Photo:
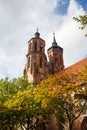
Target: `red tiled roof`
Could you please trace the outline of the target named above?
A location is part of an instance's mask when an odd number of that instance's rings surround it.
[[[70,71],[74,70],[81,71],[83,69],[84,69],[85,66],[87,66],[87,58],[86,58],[82,60],[66,68],[65,70],[70,70]]]
[[[81,72],[82,70],[82,73],[85,68],[86,65],[87,67],[87,58],[84,59],[72,65],[57,73],[54,75],[57,76],[66,75],[67,77],[66,73],[67,74],[72,78],[72,81],[78,84],[79,83],[78,80],[77,80],[79,75],[76,74],[79,72]],[[79,74],[80,74],[81,73],[79,73]]]
[[[55,75],[57,75],[57,76],[61,74],[67,73],[71,73],[76,71],[77,72],[83,70],[86,65],[87,67],[87,58],[84,59],[68,67],[61,71],[56,73]]]

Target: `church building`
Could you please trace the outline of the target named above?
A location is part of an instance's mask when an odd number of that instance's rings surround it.
[[[59,46],[57,42],[56,41],[55,34],[53,34],[53,41],[51,45],[47,50],[47,56],[45,53],[45,47],[46,45],[45,40],[43,40],[40,36],[40,34],[37,29],[37,33],[36,31],[35,36],[28,41],[28,51],[26,57],[27,61],[26,62],[24,71],[24,75],[27,75],[30,82],[33,81],[34,84],[37,84],[44,79],[46,79],[49,74],[54,74],[61,71],[65,73],[72,73],[73,71],[77,71],[79,72],[83,70],[84,66],[87,66],[87,58],[84,59],[74,64],[69,67],[64,69],[63,54],[63,48]],[[87,114],[83,115],[82,115],[74,122],[72,130],[87,130]],[[58,130],[62,129],[57,125],[55,120],[53,121],[52,119],[52,121],[48,126],[46,129],[47,130]],[[57,126],[59,127],[56,127]]]
[[[50,48],[49,47],[47,51],[48,55],[48,59],[45,53],[45,47],[46,45],[45,40],[44,40],[40,37],[40,33],[37,31],[39,30],[37,30],[34,37],[29,40],[28,43],[28,51],[26,56],[27,60],[26,65],[25,63],[24,75],[27,75],[28,76],[28,80],[31,81],[32,81],[36,84],[37,84],[44,79],[46,79],[49,74],[54,74],[64,69],[63,54],[63,48],[58,45],[56,41],[55,34],[53,34],[53,40],[52,44]]]

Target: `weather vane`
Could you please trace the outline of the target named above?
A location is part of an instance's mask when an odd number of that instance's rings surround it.
[[[53,36],[55,37],[55,32],[53,32]]]
[[[36,31],[38,32],[39,29],[38,26]]]

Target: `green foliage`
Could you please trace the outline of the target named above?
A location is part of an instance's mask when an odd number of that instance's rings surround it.
[[[49,79],[42,81],[39,85],[38,95],[42,97],[38,97],[40,98],[43,104],[43,100],[45,102],[44,105],[45,109],[46,107],[53,111],[53,112],[58,119],[61,124],[65,124],[63,123],[68,122],[69,124],[69,128],[67,129],[71,130],[74,120],[75,120],[80,116],[83,111],[83,109],[86,109],[85,104],[87,101],[87,100],[84,99],[85,102],[82,101],[82,100],[75,95],[79,94],[77,95],[80,97],[81,95],[83,96],[82,98],[84,98],[87,92],[87,74],[87,69],[86,69],[81,72],[72,72],[72,71],[67,73],[63,72],[58,75],[52,76],[47,78]],[[84,89],[82,88],[86,88],[86,89]],[[84,95],[83,95],[82,94],[84,93]],[[85,86],[86,84],[86,87]]]
[[[16,79],[9,80],[8,78],[2,79],[0,81],[0,130],[5,130],[3,129],[12,130],[17,130],[18,127],[23,130],[24,129],[28,130],[35,129],[42,126],[42,124],[47,125],[53,117],[54,115],[58,121],[64,126],[64,123],[68,122],[69,126],[69,130],[71,130],[74,120],[78,118],[86,107],[87,101],[87,67],[85,67],[85,69],[81,72],[61,72],[61,73],[54,76],[50,76],[45,80],[44,80],[39,84],[35,87],[33,83],[28,83],[27,77],[23,77]]]
[[[87,24],[87,13],[85,13],[82,17],[81,15],[78,17],[73,17],[73,19],[81,24],[81,26],[79,28],[83,30],[84,29],[86,28]],[[84,35],[87,36],[87,33]]]

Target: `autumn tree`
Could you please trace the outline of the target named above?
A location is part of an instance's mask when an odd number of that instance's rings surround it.
[[[84,110],[86,110],[87,98],[86,99],[87,89],[87,69],[83,70],[85,71],[79,72],[70,72],[66,74],[62,75],[61,80],[63,82],[60,82],[59,86],[61,86],[61,88],[60,88],[56,97],[56,103],[54,99],[54,103],[55,102],[54,104],[57,104],[55,103],[59,104],[58,108],[56,112],[58,112],[57,115],[61,115],[58,117],[59,121],[61,121],[61,118],[59,117],[62,117],[63,121],[62,123],[64,122],[64,118],[66,123],[67,121],[68,125],[68,129],[71,130],[72,130],[73,122],[81,115]],[[59,114],[60,112],[60,107],[62,112],[61,114]],[[55,108],[57,108],[56,106]],[[62,83],[62,86],[61,85]],[[76,96],[77,95],[79,96]],[[81,98],[78,98],[79,97]]]
[[[4,106],[5,106],[11,111],[12,111],[16,120],[16,122],[22,129],[31,130],[36,129],[34,128],[41,127],[45,129],[43,130],[45,130],[47,122],[50,116],[49,116],[51,112],[46,106],[47,102],[45,101],[49,101],[47,97],[47,95],[38,93],[41,92],[39,91],[39,87],[33,87],[31,86],[27,89],[29,90],[19,91],[10,98],[12,99],[8,99],[4,104]],[[42,90],[41,89],[40,87],[40,90],[43,92],[44,92],[44,88],[42,88]]]
[[[16,125],[17,122],[18,124],[17,120],[18,122],[18,118],[20,114],[20,111],[13,109],[9,108],[7,103],[7,105],[5,105],[8,100],[9,102],[9,100],[14,98],[12,97],[20,91],[23,92],[23,91],[28,89],[28,87],[32,86],[33,88],[33,84],[28,82],[27,77],[19,77],[17,80],[16,78],[11,80],[7,78],[3,79],[0,80],[0,128],[1,130],[5,129],[9,130],[7,129],[13,130],[15,125]]]
[[[80,98],[78,98],[77,93],[80,97],[80,93],[81,95],[84,91],[84,95],[87,91],[83,89],[83,87],[85,84],[87,85],[86,81],[87,75],[87,70],[83,71],[85,72],[75,72],[77,71],[72,72],[72,71],[67,73],[63,72],[54,76],[49,77],[47,80],[41,82],[40,87],[40,89],[42,85],[45,89],[44,94],[41,94],[44,95],[46,92],[46,98],[43,97],[43,101],[45,98],[45,102],[44,106],[45,106],[51,110],[52,110],[56,117],[63,126],[66,126],[63,124],[68,123],[67,129],[71,130],[73,125],[73,123],[82,113],[84,109],[85,111],[85,102]],[[41,88],[39,91],[39,96],[41,92],[42,93]],[[83,83],[83,86],[82,85]]]
[[[45,80],[43,80],[39,85],[35,86],[31,83],[29,83],[25,77],[20,78],[11,80],[8,79],[0,80],[0,91],[1,89],[0,98],[0,129],[3,130],[5,129],[10,130],[14,130],[18,128],[22,129],[31,130],[38,128],[43,128],[45,130],[47,125],[49,124],[53,117],[53,115],[56,117],[57,121],[65,127],[65,126],[70,130],[72,129],[73,123],[82,113],[84,109],[85,110],[87,102],[87,68],[85,68],[84,71],[78,72],[77,71],[71,72],[63,71],[55,75],[51,76],[50,76]],[[67,122],[68,126],[65,125]]]

